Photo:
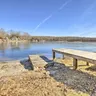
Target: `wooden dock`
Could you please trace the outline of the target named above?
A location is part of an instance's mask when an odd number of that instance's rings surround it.
[[[48,64],[53,64],[53,60],[50,60],[46,57],[42,55],[29,55],[29,59],[33,67],[33,69],[41,68],[45,68],[43,67]]]
[[[77,68],[78,62],[77,64],[78,60],[82,60],[88,62],[85,64],[89,65],[89,63],[91,63],[96,64],[96,53],[84,51],[79,50],[67,49],[62,48],[60,49],[55,49],[51,50],[53,51],[53,61],[55,58],[55,53],[59,53],[65,55],[66,55],[73,58],[73,68],[76,69],[77,69]],[[64,58],[64,57],[63,56],[63,58]]]

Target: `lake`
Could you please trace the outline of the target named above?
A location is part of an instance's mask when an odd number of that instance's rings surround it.
[[[85,43],[77,42],[68,42],[70,43],[66,42],[53,42],[37,43],[31,43],[25,42],[27,43],[12,43],[4,44],[0,44],[0,61],[4,61],[15,60],[20,60],[28,57],[28,55],[37,54],[45,55],[46,56],[50,58],[52,58],[52,49],[55,48],[67,48],[76,49],[89,51],[96,52],[96,43],[90,42],[83,42]]]

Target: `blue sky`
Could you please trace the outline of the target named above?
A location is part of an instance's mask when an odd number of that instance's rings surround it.
[[[96,36],[96,0],[0,0],[0,27],[6,29],[4,30],[8,30],[12,29],[18,31],[22,31],[30,33],[31,35],[55,36]]]

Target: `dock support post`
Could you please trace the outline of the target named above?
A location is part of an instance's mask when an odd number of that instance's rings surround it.
[[[86,65],[89,66],[89,62],[86,62]]]
[[[55,58],[55,52],[53,50],[53,61]]]
[[[77,68],[77,59],[73,58],[73,69],[76,70]]]
[[[62,56],[62,59],[64,59],[64,53]]]

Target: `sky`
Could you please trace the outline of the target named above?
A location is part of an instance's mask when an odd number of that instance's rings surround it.
[[[3,28],[8,31],[12,29],[16,31],[28,32],[30,34],[34,36],[81,36],[96,37],[96,0],[0,0],[0,28]]]

